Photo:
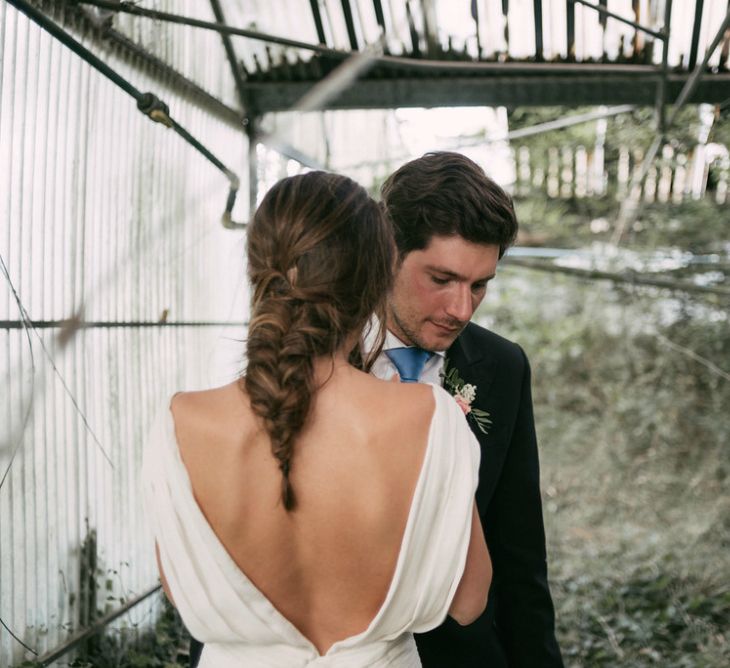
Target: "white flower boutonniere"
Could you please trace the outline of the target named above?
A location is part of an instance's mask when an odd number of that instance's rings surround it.
[[[445,361],[441,375],[444,387],[452,394],[468,420],[473,421],[477,428],[484,434],[489,433],[487,428],[492,422],[488,412],[472,407],[472,403],[476,397],[477,387],[476,385],[465,383],[458,373],[457,369],[449,367],[448,361]]]

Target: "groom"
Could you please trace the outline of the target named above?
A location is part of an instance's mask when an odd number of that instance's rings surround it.
[[[441,627],[415,637],[424,667],[555,668],[563,665],[554,633],[554,612],[547,580],[546,553],[539,484],[538,454],[534,425],[528,360],[519,346],[469,321],[484,297],[503,254],[516,237],[517,223],[510,197],[472,161],[457,153],[430,153],[401,167],[384,183],[381,194],[386,213],[393,226],[399,257],[394,286],[389,299],[385,349],[373,367],[374,374],[387,379],[399,372],[401,380],[441,382],[440,374],[446,366],[446,388],[454,393],[468,383],[476,389],[472,402],[468,387],[460,401],[482,450],[480,478],[476,499],[493,564],[494,576],[485,613],[474,623],[462,628],[449,617]],[[422,370],[413,369],[413,358]],[[490,423],[485,421],[483,411],[489,414]]]

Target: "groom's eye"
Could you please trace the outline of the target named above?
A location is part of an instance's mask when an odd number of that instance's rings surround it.
[[[487,285],[486,282],[482,282],[484,283],[476,283],[472,285],[472,291],[475,292],[480,292],[486,289]]]
[[[434,284],[442,286],[445,285],[449,282],[449,278],[443,278],[431,275],[431,279]]]

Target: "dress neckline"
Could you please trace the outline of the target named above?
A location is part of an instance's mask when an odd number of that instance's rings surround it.
[[[256,585],[236,562],[205,516],[194,494],[190,477],[181,455],[175,432],[175,425],[169,402],[166,410],[169,440],[174,453],[174,458],[185,481],[185,490],[189,494],[192,506],[204,531],[210,535],[211,543],[229,565],[231,569],[261,601],[268,609],[269,614],[278,620],[282,626],[302,644],[306,645],[317,657],[330,656],[334,651],[354,645],[369,635],[386,612],[393,598],[403,567],[403,561],[408,541],[413,530],[414,507],[416,509],[424,484],[424,474],[433,449],[434,426],[439,408],[439,387],[432,383],[424,383],[431,385],[434,404],[424,453],[414,491],[412,496],[395,566],[386,595],[380,607],[365,629],[357,634],[335,641],[324,654],[320,654],[314,643],[289,620]]]

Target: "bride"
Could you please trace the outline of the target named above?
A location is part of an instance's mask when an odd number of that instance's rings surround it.
[[[360,343],[373,313],[383,322],[384,300],[391,284],[396,251],[385,219],[364,189],[346,177],[318,171],[281,180],[266,194],[248,230],[248,269],[253,292],[245,375],[236,382],[213,390],[177,393],[161,413],[146,448],[143,472],[147,511],[154,532],[162,585],[193,636],[204,643],[200,667],[267,666],[298,667],[421,666],[412,633],[437,627],[448,613],[461,624],[469,624],[485,609],[492,566],[474,504],[479,458],[478,446],[455,400],[438,386],[380,381],[366,372],[383,342],[364,359]]]

